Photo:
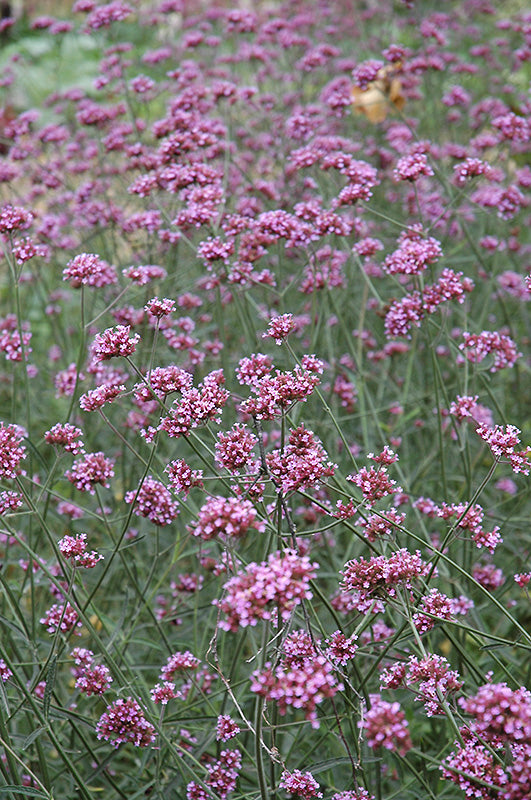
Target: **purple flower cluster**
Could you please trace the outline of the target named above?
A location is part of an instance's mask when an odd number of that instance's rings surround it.
[[[475,696],[459,698],[459,705],[472,719],[461,730],[463,743],[456,743],[456,749],[443,763],[441,769],[444,777],[456,783],[471,797],[484,798],[492,797],[491,787],[504,800],[525,800],[528,795],[531,776],[531,693],[524,688],[513,690],[504,683],[494,684],[488,683],[480,686]],[[497,761],[507,747],[513,760],[505,769]]]
[[[450,300],[457,300],[461,305],[464,301],[466,294],[472,291],[475,283],[468,277],[464,277],[462,272],[457,273],[448,267],[442,270],[438,281],[425,287],[423,293],[416,291],[406,295],[401,299],[392,302],[385,318],[385,332],[388,337],[408,336],[411,327],[419,327],[426,314],[433,314],[441,304]]]
[[[63,633],[67,633],[81,627],[77,611],[67,602],[62,605],[56,604],[46,611],[45,615],[38,621],[45,626],[48,633],[55,633],[60,630]]]
[[[492,354],[494,360],[492,365],[489,369],[490,372],[496,372],[501,369],[513,367],[517,360],[522,355],[518,351],[516,343],[508,336],[495,331],[484,331],[479,334],[471,334],[467,332],[463,332],[463,341],[458,347],[465,352],[466,358],[473,363],[480,363],[488,356]]]
[[[228,714],[218,716],[216,727],[216,740],[219,741],[226,742],[240,733],[240,728],[236,722]]]
[[[438,620],[453,620],[457,614],[465,615],[474,605],[472,601],[462,595],[458,599],[450,598],[433,587],[428,594],[422,597],[418,609],[413,615],[413,622],[419,633],[425,633],[433,629]]]
[[[323,798],[323,794],[319,790],[319,785],[310,772],[303,773],[297,769],[292,772],[283,771],[279,783],[279,788],[285,789],[292,797],[301,798],[305,800],[311,800],[311,798]]]
[[[93,568],[104,557],[95,551],[87,552],[86,547],[87,534],[80,534],[75,536],[65,535],[58,543],[59,550],[65,559],[70,560],[73,565],[86,568]]]
[[[487,442],[496,461],[503,459],[507,459],[515,473],[520,473],[524,475],[528,475],[531,468],[531,455],[529,450],[517,450],[520,440],[519,436],[521,432],[515,425],[507,425],[504,427],[497,425],[493,427],[483,424],[476,428],[476,432],[483,440]]]
[[[125,384],[115,384],[105,383],[87,392],[80,397],[79,404],[82,410],[89,412],[98,410],[108,403],[114,402],[126,389]]]
[[[295,329],[295,325],[292,314],[284,314],[273,318],[272,318],[269,324],[267,331],[262,337],[272,337],[277,345],[281,345],[283,340]]]
[[[205,377],[198,388],[192,387],[183,389],[180,398],[174,402],[168,415],[161,418],[158,429],[164,431],[172,438],[187,436],[191,430],[211,420],[219,420],[221,411],[229,399],[229,393],[225,390],[223,385],[225,381],[222,370],[216,370]],[[146,439],[150,439],[151,435],[146,435]]]
[[[206,789],[200,784],[195,781],[190,782],[187,787],[186,800],[209,800],[213,796],[211,792],[221,800],[226,800],[227,796],[235,790],[238,776],[242,764],[241,753],[238,749],[221,751],[219,758],[213,763],[207,765],[207,770],[208,774],[205,783],[208,788]]]
[[[72,671],[76,679],[75,683],[75,687],[88,696],[95,695],[100,695],[109,689],[113,679],[108,668],[104,665],[98,664],[94,664],[94,654],[89,650],[77,647],[73,649],[70,655],[74,659],[76,666]]]
[[[302,488],[309,488],[334,475],[337,465],[327,460],[327,454],[313,432],[307,430],[303,424],[289,432],[288,443],[283,448],[274,450],[266,454],[266,464],[277,488],[285,493]]]
[[[412,746],[407,720],[398,702],[390,703],[381,699],[381,695],[373,694],[370,698],[370,706],[359,725],[364,730],[368,746],[374,749],[383,747],[388,750],[404,755]]]
[[[204,485],[202,480],[203,474],[203,470],[192,470],[190,466],[182,459],[172,461],[166,466],[165,471],[168,475],[170,485],[175,492],[183,493],[186,499],[191,488],[196,487],[203,488]]]
[[[250,385],[251,390],[255,395],[242,403],[240,407],[242,411],[258,419],[271,420],[278,417],[296,402],[305,402],[320,382],[318,370],[323,369],[318,365],[312,365],[306,369],[302,366],[297,365],[293,371],[282,372],[276,369],[275,375],[265,374]]]
[[[430,265],[435,263],[442,255],[442,250],[439,242],[432,237],[425,236],[421,228],[417,226],[406,230],[399,238],[398,247],[391,255],[387,256],[384,262],[384,269],[388,274],[417,275],[421,273]]]
[[[403,547],[389,557],[381,556],[372,557],[368,561],[362,557],[358,559],[352,559],[346,564],[342,572],[343,578],[342,588],[353,593],[353,604],[362,614],[372,609],[377,612],[383,610],[385,600],[396,596],[398,588],[402,587],[411,591],[413,581],[427,575],[431,570],[431,566],[421,558],[420,550],[413,554]]]
[[[288,620],[294,608],[304,600],[313,597],[308,584],[316,575],[317,564],[311,562],[307,556],[299,556],[291,550],[271,554],[266,561],[259,564],[252,562],[243,570],[227,581],[224,585],[225,596],[220,600],[215,600],[214,604],[227,616],[227,620],[221,620],[218,624],[221,629],[229,631],[237,631],[239,627],[255,626],[260,619],[272,620],[274,625]]]
[[[199,511],[197,519],[190,528],[193,535],[205,540],[209,540],[218,537],[223,539],[227,537],[237,539],[244,537],[250,529],[262,533],[265,529],[265,522],[259,520],[257,511],[251,501],[237,497],[226,498],[215,496],[208,498]]]
[[[21,470],[20,464],[22,460],[26,458],[26,449],[22,443],[25,432],[19,426],[0,422],[0,478],[7,478],[14,479],[20,474]]]
[[[146,718],[143,710],[137,701],[129,697],[125,699],[120,698],[110,705],[101,716],[96,726],[97,739],[108,741],[113,747],[117,748],[122,744],[132,743],[136,747],[148,747],[157,739],[154,727]]]
[[[85,454],[84,458],[76,460],[71,469],[65,473],[65,477],[80,491],[87,492],[94,494],[96,485],[100,485],[104,487],[109,487],[108,479],[114,476],[113,464],[112,460],[107,458],[104,453],[100,452],[90,453]]]
[[[139,334],[136,334],[130,338],[129,334],[131,329],[130,325],[119,325],[114,328],[106,329],[103,333],[96,335],[92,349],[93,357],[96,362],[108,360],[115,357],[124,357],[129,356],[134,353],[136,349],[136,345],[140,338]]]
[[[425,4],[287,0],[230,7],[201,0],[75,0],[70,21],[27,10],[23,21],[0,18],[0,40],[31,30],[32,47],[6,57],[0,118],[0,185],[20,205],[0,204],[0,348],[6,368],[0,378],[0,404],[28,429],[0,421],[0,560],[8,591],[0,673],[10,750],[0,763],[4,781],[43,795],[74,780],[82,791],[157,792],[195,800],[263,795],[340,800],[375,800],[358,782],[373,778],[378,799],[396,794],[402,756],[413,769],[400,793],[529,800],[531,780],[531,694],[525,686],[526,608],[531,584],[524,516],[531,453],[513,419],[525,407],[526,325],[531,299],[529,220],[531,104],[523,89],[531,57],[531,14],[518,7],[506,15],[489,0]],[[29,95],[20,83],[54,38],[58,47],[89,43],[86,80],[41,97],[40,110],[22,108]],[[47,712],[53,682],[54,742],[50,764],[34,756],[46,737],[23,746],[29,692]],[[51,634],[50,670],[40,676],[42,648],[25,614]],[[131,585],[123,636],[113,632],[113,603]],[[92,757],[76,732],[95,712],[97,744]],[[149,749],[157,742],[158,759],[111,752],[125,743]],[[239,732],[255,738],[257,749],[221,750]],[[477,690],[466,687],[490,662],[494,670]],[[297,738],[294,730],[305,721],[327,730]],[[103,556],[87,549],[90,538],[113,557],[91,574]],[[105,646],[112,673],[88,647]],[[366,747],[374,750],[375,770],[363,768]],[[486,390],[503,426],[479,399]],[[64,658],[76,633],[86,643]],[[308,760],[322,748],[326,771]],[[460,619],[475,607],[473,631]],[[345,746],[352,771],[334,753]],[[466,685],[449,662],[466,667]],[[490,683],[505,671],[513,683]],[[355,743],[344,722],[360,729]],[[41,403],[53,385],[57,398]],[[431,586],[439,574],[446,592]],[[28,756],[32,775],[19,770]],[[391,446],[404,454],[400,468]]]
[[[421,659],[411,655],[407,663],[397,661],[381,674],[381,688],[395,688],[402,686],[412,689],[417,693],[417,699],[423,702],[428,716],[444,713],[441,704],[441,698],[447,700],[450,694],[456,692],[463,686],[463,682],[456,671],[450,669],[447,661],[444,657],[433,654],[429,654]]]
[[[252,451],[259,440],[246,427],[240,424],[236,423],[228,432],[218,432],[218,441],[216,444],[216,460],[220,465],[228,470],[232,473],[237,473],[252,461]]]
[[[311,726],[318,729],[320,725],[315,708],[327,698],[333,698],[337,692],[342,690],[343,686],[338,680],[334,667],[328,658],[317,649],[319,642],[314,643],[309,634],[303,631],[293,631],[285,640],[282,657],[278,665],[266,664],[264,669],[253,672],[252,676],[251,691],[255,692],[275,704],[280,714],[284,716],[289,708],[302,709],[306,720],[311,722]]]
[[[63,272],[63,279],[69,281],[72,287],[77,288],[83,285],[87,285],[95,288],[99,288],[117,283],[117,277],[116,270],[105,261],[95,254],[82,253],[69,261]]]
[[[130,491],[125,494],[124,501],[129,504],[134,503],[134,513],[138,516],[146,517],[155,524],[161,527],[167,526],[175,519],[179,512],[179,505],[172,497],[168,489],[161,482],[157,481],[151,476],[146,476],[137,490]]]
[[[80,438],[83,434],[82,430],[73,425],[57,423],[49,430],[45,432],[44,438],[47,443],[63,447],[66,451],[76,455],[84,452],[84,446]]]
[[[5,354],[6,360],[14,362],[20,362],[32,352],[30,345],[32,335],[29,329],[29,323],[25,321],[20,322],[20,330],[15,314],[9,314],[4,318],[0,320],[0,351]]]

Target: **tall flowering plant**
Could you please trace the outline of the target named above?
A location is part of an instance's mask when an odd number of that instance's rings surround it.
[[[0,741],[0,788],[2,795],[91,799],[96,792],[114,798],[391,800],[400,791],[406,797],[527,800],[531,781],[531,706],[528,668],[529,510],[529,218],[529,15],[476,0],[443,4],[332,2],[231,5],[167,0],[139,4],[77,0],[66,18],[29,13],[2,17],[0,101],[0,549]]]

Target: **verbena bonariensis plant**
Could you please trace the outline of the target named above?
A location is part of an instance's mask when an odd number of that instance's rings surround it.
[[[1,571],[0,720],[2,796],[57,798],[316,798],[343,800],[470,797],[525,800],[531,784],[531,695],[529,691],[529,387],[529,104],[530,16],[477,0],[443,4],[302,2],[235,8],[173,0],[141,4],[76,0],[70,19],[3,20],[0,231],[2,244],[0,347],[4,363],[0,388]],[[28,74],[49,82],[57,74],[57,91],[32,108]],[[86,65],[81,87],[69,76],[65,53]]]

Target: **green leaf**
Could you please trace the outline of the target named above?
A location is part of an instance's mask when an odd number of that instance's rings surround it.
[[[6,716],[9,717],[10,713],[7,696],[3,683],[0,679],[0,703],[5,712]]]
[[[46,682],[43,701],[43,710],[45,718],[48,719],[51,699],[55,683],[57,668],[57,656],[54,655],[50,663],[47,671]]]
[[[46,726],[41,726],[33,731],[24,741],[22,745],[22,750],[26,750],[38,737],[41,733],[47,730]]]

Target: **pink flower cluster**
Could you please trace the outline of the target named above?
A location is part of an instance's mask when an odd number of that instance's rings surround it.
[[[169,681],[173,679],[175,674],[190,670],[196,670],[200,665],[200,660],[189,651],[178,651],[169,656],[166,664],[162,669],[160,674],[161,680]]]
[[[449,413],[455,417],[458,422],[463,422],[464,420],[471,419],[478,423],[487,424],[492,424],[492,414],[490,410],[484,406],[478,403],[479,395],[469,396],[463,396],[457,395],[456,400],[452,402],[449,409]]]
[[[474,605],[472,601],[462,595],[457,599],[448,597],[433,587],[429,593],[421,598],[418,610],[413,615],[413,622],[418,632],[422,634],[431,630],[435,627],[437,620],[449,620],[454,619],[457,614],[465,615]]]
[[[327,647],[325,652],[329,659],[336,665],[344,666],[350,660],[354,658],[358,648],[356,641],[358,637],[354,634],[347,638],[341,631],[337,630],[332,635],[326,642]]]
[[[99,554],[95,551],[87,552],[86,547],[87,534],[83,533],[75,536],[65,535],[58,543],[59,550],[65,559],[70,560],[73,565],[86,568],[92,568],[105,557]]]
[[[106,404],[114,401],[120,394],[126,390],[125,384],[111,383],[105,383],[98,386],[94,389],[87,392],[80,397],[79,404],[82,410],[89,412],[98,410]]]
[[[315,388],[320,382],[318,371],[322,371],[322,363],[311,364],[311,368],[304,368],[304,361],[302,366],[296,365],[294,371],[281,372],[277,369],[274,376],[266,374],[250,383],[250,388],[257,397],[252,397],[242,403],[240,407],[242,411],[260,419],[272,420],[279,416],[296,402],[304,402],[312,393]]]
[[[501,426],[497,425],[493,427],[483,424],[476,427],[476,432],[490,447],[492,454],[496,461],[507,459],[511,465],[513,472],[528,475],[531,467],[531,454],[529,450],[516,450],[520,442],[519,436],[521,432],[516,426],[512,425]]]
[[[167,526],[175,519],[179,512],[179,505],[172,497],[169,491],[164,484],[156,480],[151,476],[146,476],[138,490],[134,490],[130,491],[125,494],[124,501],[129,504],[134,503],[134,513],[138,516],[146,517],[155,524],[161,527]]]
[[[474,283],[470,278],[464,277],[462,272],[455,272],[448,267],[442,270],[439,280],[433,284],[425,286],[423,293],[415,291],[401,299],[392,302],[385,318],[385,332],[388,337],[408,336],[411,326],[419,327],[426,314],[433,314],[441,303],[454,299],[462,305],[466,293],[473,291]]]
[[[44,617],[40,618],[39,622],[46,626],[47,633],[56,633],[59,629],[63,634],[82,626],[78,617],[78,613],[68,602],[62,605],[55,604],[49,609],[45,613]]]
[[[500,535],[500,527],[496,526],[490,531],[485,530],[482,525],[484,516],[483,508],[478,504],[469,507],[468,503],[449,504],[443,503],[439,506],[431,499],[421,497],[414,504],[417,509],[431,518],[438,517],[447,520],[457,517],[458,523],[456,529],[466,530],[470,532],[472,539],[478,548],[484,547],[492,553],[498,545],[503,541]]]
[[[192,374],[174,364],[164,367],[156,367],[149,372],[149,380],[145,383],[137,383],[134,387],[134,393],[136,400],[141,403],[145,403],[153,400],[155,396],[163,400],[170,394],[188,389],[192,386],[193,380]]]
[[[494,591],[502,586],[506,580],[503,571],[492,564],[475,564],[472,570],[472,577],[482,586],[490,591]]]
[[[470,797],[490,799],[493,795],[491,789],[496,790],[501,800],[528,800],[531,777],[531,694],[526,688],[511,690],[506,683],[493,684],[487,683],[479,688],[474,697],[460,698],[459,703],[463,710],[472,717],[467,726],[460,729],[464,743],[456,743],[456,750],[446,759],[441,768],[444,777],[458,784]],[[507,748],[512,760],[504,770],[495,760],[495,756],[503,759]]]
[[[111,743],[113,747],[117,748],[122,744],[132,743],[135,747],[149,747],[156,739],[155,728],[146,718],[143,710],[137,701],[129,697],[125,699],[120,698],[110,705],[101,716],[96,726],[97,738]]]
[[[348,378],[345,373],[341,372],[335,377],[331,392],[339,398],[341,406],[345,409],[347,413],[352,413],[355,407],[357,394],[357,390],[355,384],[350,380]]]
[[[14,362],[22,362],[23,354],[27,360],[28,354],[32,352],[30,345],[32,335],[29,329],[29,323],[25,321],[20,322],[20,331],[18,322],[15,314],[9,314],[4,318],[0,320],[0,351],[5,354],[6,360]]]
[[[73,453],[75,455],[84,452],[84,446],[80,438],[83,434],[82,430],[71,424],[64,424],[58,423],[49,430],[45,432],[44,438],[47,443],[59,446],[64,447],[65,451]]]
[[[373,611],[382,611],[384,607],[384,600],[395,597],[399,587],[403,587],[407,590],[412,589],[412,581],[428,574],[431,569],[430,564],[422,560],[419,551],[412,553],[403,547],[389,557],[381,556],[373,557],[368,561],[363,558],[348,561],[342,572],[343,577],[342,588],[349,591],[353,592],[353,605],[361,613],[365,613],[373,607]]]
[[[309,263],[304,270],[304,277],[300,286],[300,291],[305,294],[312,294],[316,291],[326,288],[345,287],[345,278],[343,269],[348,257],[346,253],[339,250],[333,250],[329,245],[316,251],[316,253],[310,255]]]
[[[355,85],[364,90],[367,88],[368,84],[374,81],[378,78],[380,72],[384,67],[384,62],[378,59],[369,59],[359,63],[353,70],[352,75]]]
[[[229,631],[237,631],[239,627],[255,626],[260,619],[272,620],[275,626],[288,620],[294,608],[304,600],[313,597],[308,584],[315,576],[318,565],[310,562],[308,556],[300,556],[290,550],[271,554],[266,561],[259,564],[252,562],[243,570],[227,581],[224,585],[225,596],[220,600],[215,600],[214,604],[227,616],[227,620],[221,620],[218,624],[221,629]]]
[[[378,500],[392,494],[398,494],[402,492],[401,487],[397,486],[396,481],[390,478],[386,468],[386,464],[390,464],[397,460],[397,457],[387,447],[379,456],[374,457],[372,453],[368,456],[377,463],[378,467],[363,467],[356,473],[351,474],[347,476],[346,480],[350,481],[360,488],[366,503],[370,506],[374,505]],[[389,453],[391,457],[389,460],[385,454]]]
[[[407,720],[398,702],[389,703],[381,699],[380,694],[374,694],[370,696],[370,705],[359,725],[365,732],[368,746],[374,749],[382,747],[393,752],[397,752],[403,756],[412,746]]]
[[[14,479],[21,473],[20,463],[26,456],[26,449],[22,443],[25,432],[18,425],[0,423],[0,478],[7,478]]]
[[[58,372],[54,378],[54,384],[56,388],[56,397],[68,396],[72,396],[78,383],[86,378],[83,372],[78,372],[75,363],[71,363],[67,368]]]
[[[109,360],[114,357],[124,357],[129,356],[136,351],[136,345],[140,338],[140,334],[136,334],[130,338],[131,325],[119,325],[114,328],[108,328],[100,334],[97,334],[92,345],[92,354],[95,362]]]
[[[434,172],[428,161],[426,154],[422,152],[414,152],[399,159],[393,172],[394,180],[415,182],[422,176],[433,176]]]
[[[101,485],[106,488],[109,486],[108,479],[114,476],[113,463],[111,459],[106,458],[103,452],[87,453],[83,459],[79,459],[72,464],[72,469],[66,472],[65,476],[78,490],[94,494],[96,485]]]
[[[256,670],[252,675],[251,691],[252,691],[275,703],[281,716],[285,715],[289,707],[303,710],[305,719],[310,721],[313,728],[320,728],[315,708],[327,698],[331,698],[344,687],[338,682],[334,668],[329,659],[316,649],[319,643],[314,643],[311,637],[305,631],[294,631],[285,639],[283,656],[275,667],[268,662],[263,670]]]
[[[444,657],[433,654],[429,654],[421,659],[411,655],[407,663],[401,662],[396,662],[382,673],[381,680],[381,688],[390,688],[395,689],[401,686],[411,689],[417,693],[417,699],[423,702],[428,716],[444,713],[441,704],[441,697],[446,700],[450,694],[455,693],[463,686],[463,682],[455,670],[451,670],[448,662]]]
[[[456,750],[443,763],[441,770],[443,777],[457,784],[461,790],[465,792],[467,798],[480,798],[484,800],[490,800],[494,797],[509,798],[506,793],[499,793],[499,789],[507,783],[507,776],[502,767],[495,759],[490,750],[472,738],[465,741],[464,745],[459,743]],[[525,795],[521,795],[521,800],[525,800]],[[515,795],[512,800],[517,800]]]
[[[225,381],[222,370],[217,370],[207,375],[198,388],[192,387],[183,390],[180,399],[176,400],[172,406],[169,414],[161,419],[158,429],[166,432],[170,437],[175,438],[188,435],[191,430],[210,420],[219,420],[221,410],[229,400],[229,393],[222,387]],[[146,439],[152,439],[151,435],[146,435]]]
[[[10,204],[6,204],[0,208],[0,233],[9,235],[14,231],[27,229],[31,224],[33,220],[33,214],[20,206],[14,206]]]
[[[13,673],[2,658],[0,658],[0,680],[5,683],[13,676]]]
[[[323,798],[323,794],[319,790],[319,785],[310,772],[304,773],[297,769],[292,772],[283,771],[279,782],[279,788],[283,788],[293,797],[301,798],[304,800],[310,800],[313,798]]]
[[[97,30],[103,27],[108,27],[114,22],[122,21],[133,13],[133,9],[125,3],[120,0],[112,0],[109,3],[100,5],[90,3],[89,10],[90,12],[87,17],[86,24],[86,28],[92,30]],[[79,0],[76,4],[77,10],[81,10]]]
[[[191,488],[196,487],[202,488],[204,485],[202,480],[203,474],[203,470],[192,470],[190,466],[182,459],[178,459],[169,463],[164,470],[169,475],[169,482],[174,491],[184,494],[186,499]]]
[[[70,654],[75,661],[76,667],[73,671],[76,679],[75,687],[88,696],[95,694],[100,695],[104,693],[110,686],[113,680],[109,670],[106,666],[94,664],[94,654],[89,650],[82,648],[74,648]]]
[[[471,334],[467,332],[463,332],[463,342],[459,345],[459,349],[465,352],[466,358],[473,363],[481,363],[488,355],[493,355],[493,363],[489,370],[492,373],[499,371],[500,369],[513,367],[517,360],[521,355],[517,348],[516,343],[508,336],[495,331],[484,331],[479,334]]]
[[[176,305],[174,300],[166,298],[161,299],[157,297],[154,297],[146,304],[144,308],[151,315],[157,319],[160,319],[172,313],[175,309]]]
[[[384,270],[389,274],[417,275],[423,272],[427,266],[436,262],[442,255],[442,250],[439,242],[432,237],[425,236],[422,230],[417,227],[413,227],[408,229],[400,235],[398,248],[384,260]]]
[[[482,523],[484,515],[484,511],[480,505],[476,504],[469,508],[467,503],[451,504],[447,504],[443,503],[439,511],[439,516],[445,519],[449,519],[455,516],[459,520],[458,525],[459,528],[470,531],[473,540],[478,548],[484,547],[493,553],[495,549],[503,540],[500,534],[500,527],[495,525],[492,531],[487,531],[483,528]]]
[[[218,716],[216,727],[216,740],[226,742],[240,733],[240,728],[236,722],[227,714]]]
[[[460,187],[464,186],[469,178],[475,177],[483,174],[488,180],[492,175],[493,171],[491,166],[488,163],[477,158],[466,158],[460,163],[454,166],[454,176],[453,180],[456,185]]]
[[[254,386],[260,383],[260,380],[271,372],[273,367],[273,363],[270,357],[264,354],[258,353],[241,359],[236,370],[236,377],[241,385]]]
[[[228,470],[232,473],[236,473],[247,465],[252,459],[252,451],[259,440],[246,427],[240,424],[236,423],[228,432],[218,432],[218,441],[216,444],[216,460],[220,465]]]
[[[165,705],[172,699],[186,699],[193,685],[191,676],[192,672],[194,676],[193,681],[198,688],[207,695],[210,691],[210,687],[214,676],[205,669],[200,669],[200,660],[188,651],[177,651],[168,657],[167,661],[160,671],[159,681],[151,691],[151,697],[155,703]],[[178,678],[181,682],[179,686],[175,685]]]
[[[207,789],[195,781],[190,782],[187,787],[186,796],[186,800],[210,800],[213,796],[222,800],[226,800],[229,794],[235,790],[239,771],[241,768],[241,752],[237,749],[221,751],[218,760],[211,764],[207,764],[207,769],[208,775],[205,782]]]
[[[278,316],[272,318],[270,322],[266,333],[262,334],[263,338],[269,337],[274,339],[277,345],[281,345],[283,340],[296,328],[292,313],[289,313]]]
[[[22,497],[15,491],[8,490],[8,491],[0,491],[0,517],[8,514],[17,510],[20,508],[23,502]]]
[[[140,266],[132,266],[122,270],[123,275],[139,286],[145,285],[151,281],[156,280],[161,280],[165,278],[167,274],[165,269],[157,265],[142,265]]]
[[[327,477],[332,476],[338,466],[327,460],[327,454],[313,432],[309,431],[302,424],[297,428],[290,431],[287,445],[283,448],[274,450],[266,455],[267,466],[277,488],[284,493],[314,486]]]
[[[510,689],[506,683],[491,684],[487,683],[480,687],[474,696],[467,698],[460,698],[459,704],[466,713],[471,715],[472,719],[469,723],[469,729],[489,742],[497,744],[507,740],[522,744],[531,745],[531,692],[523,687],[516,690]]]
[[[251,501],[236,497],[225,498],[220,496],[214,496],[208,498],[199,511],[197,520],[189,527],[194,536],[208,540],[218,537],[229,537],[238,539],[244,537],[250,529],[262,533],[265,529],[265,522],[258,519],[257,511]]]
[[[117,277],[115,269],[97,255],[92,254],[83,253],[74,257],[67,265],[63,272],[63,279],[70,281],[71,287],[78,288],[83,285],[99,288],[117,283]]]
[[[523,573],[515,574],[514,577],[515,582],[522,588],[527,587],[531,581],[531,572],[527,573]]]
[[[370,543],[382,538],[389,538],[396,529],[396,526],[401,526],[405,518],[405,513],[398,512],[396,508],[390,508],[384,512],[371,514],[364,518],[358,518],[355,523],[363,529],[364,535]]]

